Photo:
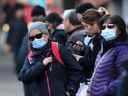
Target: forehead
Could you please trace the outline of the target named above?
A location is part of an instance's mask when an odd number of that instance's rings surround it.
[[[41,33],[41,31],[37,29],[33,29],[29,34],[31,36]]]
[[[81,25],[88,26],[92,26],[97,23],[95,22],[87,22],[89,23],[85,22],[80,22],[83,24]]]

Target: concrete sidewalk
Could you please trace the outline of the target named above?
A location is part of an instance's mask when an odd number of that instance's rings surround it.
[[[13,69],[14,69],[12,60],[12,56],[5,56],[2,54],[0,54],[0,96],[24,96],[23,94],[22,83],[18,81],[15,74]]]

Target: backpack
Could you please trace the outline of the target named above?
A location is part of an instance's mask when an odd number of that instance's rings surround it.
[[[60,52],[59,47],[57,42],[51,42],[51,47],[53,54],[60,63],[64,65],[64,61],[62,59]]]

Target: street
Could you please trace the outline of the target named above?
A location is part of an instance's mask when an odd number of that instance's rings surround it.
[[[14,67],[13,68],[12,56],[5,56],[4,54],[0,53],[0,96],[24,96],[23,94],[22,83],[18,81],[15,74],[14,73],[13,69]]]

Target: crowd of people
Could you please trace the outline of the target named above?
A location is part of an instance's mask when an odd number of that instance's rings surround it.
[[[98,8],[93,5],[89,3],[85,3],[80,5],[73,9],[64,10],[63,14],[59,14],[54,12],[47,14],[46,13],[44,8],[39,6],[35,6],[32,10],[31,14],[32,18],[31,24],[28,27],[27,24],[23,18],[23,6],[19,6],[15,8],[14,18],[11,24],[9,32],[7,38],[6,43],[14,54],[14,60],[16,64],[16,70],[18,79],[23,83],[25,96],[128,96],[127,87],[128,89],[128,47],[127,34],[126,30],[127,28],[124,20],[120,16],[116,15],[110,14],[108,10],[102,7]]]

